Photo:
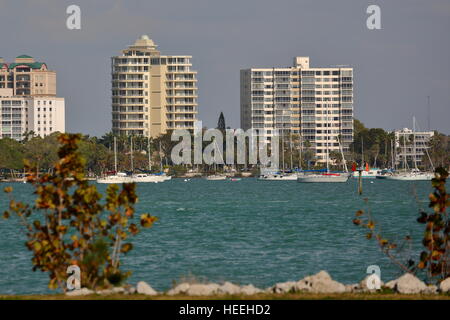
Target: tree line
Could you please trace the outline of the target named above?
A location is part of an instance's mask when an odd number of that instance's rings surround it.
[[[118,171],[126,171],[131,169],[131,139],[133,139],[133,167],[140,170],[160,171],[162,167],[168,168],[174,173],[183,173],[193,167],[187,165],[181,166],[174,166],[171,160],[171,150],[179,141],[171,141],[171,131],[156,138],[149,138],[142,136],[128,136],[120,135],[116,136]],[[18,141],[7,138],[0,139],[0,175],[8,175],[12,171],[18,173],[24,171],[24,160],[42,172],[49,172],[57,160],[58,140],[59,133],[54,133],[43,138],[26,132],[22,141]],[[393,150],[392,146],[395,142],[394,133],[386,131],[380,128],[366,128],[363,123],[354,119],[354,141],[350,146],[350,150],[344,155],[347,162],[367,163],[372,167],[388,168],[392,166]],[[95,176],[114,169],[114,134],[108,133],[100,137],[82,135],[79,144],[79,151],[85,162],[85,167],[88,175]],[[289,168],[315,169],[322,168],[324,164],[316,163],[314,151],[311,142],[303,139],[298,135],[293,135],[288,139],[283,139],[280,148],[280,167]],[[430,158],[434,166],[450,167],[450,136],[436,132],[429,142],[428,154],[422,158],[422,168],[427,170],[430,166]],[[329,157],[337,167],[341,165],[342,159],[340,152],[332,151]],[[206,172],[213,170],[211,166],[205,165],[196,166],[195,170]],[[250,165],[241,165],[234,168],[238,170],[251,169]],[[214,170],[225,170],[225,166],[214,167]],[[211,142],[203,142],[205,147]],[[225,131],[223,122],[221,128]]]

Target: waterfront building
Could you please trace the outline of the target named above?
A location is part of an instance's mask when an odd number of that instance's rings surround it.
[[[404,128],[399,130],[395,130],[396,160],[397,165],[401,166],[406,161],[407,164],[414,167],[414,158],[416,161],[417,165],[421,165],[423,157],[426,156],[427,149],[429,148],[428,143],[430,139],[434,136],[434,131],[416,131],[408,128]]]
[[[37,62],[31,57],[27,55],[19,55],[13,63],[7,63],[0,57],[0,89],[5,88],[13,89],[13,96],[56,96],[56,72],[54,71],[48,70],[46,63],[42,62]]]
[[[56,72],[48,69],[46,63],[42,62],[37,62],[31,57],[27,55],[22,55],[17,57],[13,63],[7,63],[0,57],[0,138],[10,138],[18,140],[22,140],[25,132],[34,132],[34,134],[43,137],[54,132],[65,132],[65,102],[64,98],[56,97]]]
[[[240,109],[241,127],[245,130],[252,128],[259,130],[260,137],[269,142],[276,128],[286,141],[294,135],[299,136],[304,146],[307,141],[315,153],[318,162],[326,162],[327,152],[339,151],[339,137],[344,151],[349,151],[349,147],[353,140],[353,112],[354,108],[353,91],[353,68],[341,66],[320,68],[316,67],[310,67],[310,57],[295,57],[293,66],[287,67],[253,68],[240,70]]]
[[[0,89],[0,138],[11,138],[19,141],[23,139],[24,133],[33,131],[35,135],[43,137],[54,132],[65,132],[65,102],[63,98],[48,96],[14,96],[11,89]]]
[[[143,135],[149,137],[156,137],[173,129],[194,129],[194,123],[197,119],[198,108],[197,99],[197,72],[192,69],[192,56],[186,55],[162,55],[153,41],[148,36],[144,35],[126,49],[122,51],[121,55],[112,57],[111,65],[112,77],[112,130],[114,134],[133,135]]]

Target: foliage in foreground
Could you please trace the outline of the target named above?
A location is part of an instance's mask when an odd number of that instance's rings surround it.
[[[429,281],[440,281],[450,277],[450,218],[446,210],[450,205],[450,196],[447,194],[445,184],[449,174],[444,168],[440,167],[435,170],[435,176],[432,180],[432,185],[435,191],[429,195],[429,207],[433,210],[430,214],[421,210],[420,217],[416,219],[420,224],[425,224],[425,229],[424,236],[422,240],[423,250],[420,254],[420,261],[416,264],[411,258],[404,262],[397,257],[399,252],[406,244],[411,242],[411,237],[407,236],[403,239],[406,243],[398,244],[385,238],[381,235],[380,228],[372,218],[370,210],[366,212],[359,210],[356,212],[356,216],[353,220],[354,224],[368,229],[367,238],[370,239],[375,238],[383,253],[387,255],[398,267],[407,272],[414,273],[420,270],[425,270]]]
[[[66,290],[67,268],[71,265],[79,265],[81,272],[81,286],[93,289],[108,287],[122,283],[131,273],[120,271],[120,256],[132,250],[132,244],[124,241],[130,236],[134,236],[141,230],[133,221],[135,211],[134,206],[138,201],[134,184],[124,184],[120,191],[118,185],[108,185],[105,205],[99,202],[102,196],[94,185],[89,184],[84,175],[84,161],[78,150],[79,135],[62,134],[57,138],[61,144],[58,154],[59,159],[49,174],[40,175],[32,174],[27,177],[27,182],[34,186],[37,198],[33,206],[20,202],[16,202],[11,195],[12,187],[5,188],[5,192],[10,194],[9,210],[4,212],[4,217],[9,218],[11,214],[17,214],[26,229],[28,239],[25,246],[32,252],[33,271],[40,270],[49,274],[49,288]],[[141,227],[151,227],[156,218],[144,213],[140,218]],[[39,172],[31,164],[24,163],[28,172]]]

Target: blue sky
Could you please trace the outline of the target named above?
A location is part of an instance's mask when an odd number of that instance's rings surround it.
[[[420,128],[427,129],[427,96],[431,96],[431,127],[450,135],[450,36],[450,0],[407,0],[385,1],[343,0],[280,0],[276,1],[256,0],[163,0],[142,1],[98,0],[94,1],[76,0],[10,0],[0,2],[0,29],[2,33],[0,56],[11,62],[19,54],[29,54],[58,72],[58,95],[66,98],[66,126],[68,131],[100,136],[111,129],[111,98],[110,57],[117,54],[142,34],[148,34],[158,45],[163,54],[192,55],[194,67],[199,73],[199,118],[209,127],[215,126],[220,112],[224,111],[227,126],[239,127],[239,69],[252,67],[291,66],[293,56],[310,56],[311,66],[349,65],[355,68],[355,116],[369,127],[381,127],[388,130],[412,126],[412,116],[416,117]],[[66,26],[66,7],[71,4],[80,5],[82,15],[82,30],[68,30]],[[382,30],[367,30],[366,25],[366,8],[371,4],[380,5]]]

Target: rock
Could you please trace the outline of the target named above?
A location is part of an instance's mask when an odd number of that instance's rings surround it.
[[[99,290],[95,292],[96,294],[103,295],[109,295],[115,293],[111,290],[113,289],[102,289],[104,290]]]
[[[332,279],[330,275],[325,271],[320,271],[320,272],[312,276],[305,277],[305,278],[297,282],[296,289],[299,291],[307,291],[315,293],[342,293],[346,291],[345,285],[342,284]]]
[[[393,280],[392,280],[388,282],[384,285],[385,288],[389,288],[390,289],[395,290],[396,282],[397,284],[397,279]]]
[[[306,282],[302,279],[298,281],[297,281],[293,289],[293,292],[311,292],[312,290],[312,283],[310,282]]]
[[[257,294],[263,292],[263,290],[257,288],[250,284],[251,285],[246,285],[242,287],[241,288],[241,293],[245,295],[252,295]]]
[[[369,289],[367,285],[367,281],[371,275],[367,275],[364,279],[360,281],[359,286],[360,291],[363,292],[376,292],[376,291],[381,289],[381,287],[385,286],[383,280],[382,282],[380,278],[380,289]]]
[[[202,296],[202,295],[206,296],[213,295],[218,293],[220,287],[219,285],[214,283],[209,283],[211,284],[191,284],[187,290],[186,293],[187,295],[198,296]]]
[[[274,285],[271,289],[271,292],[274,293],[288,293],[297,291],[296,287],[297,283],[298,282],[290,281],[288,282],[278,283]]]
[[[355,292],[359,292],[360,290],[359,284],[355,283],[357,284],[351,284],[345,285],[345,292],[350,293]]]
[[[131,287],[127,289],[128,294],[135,294],[137,290],[135,289],[137,288]]]
[[[241,293],[241,289],[239,286],[229,282],[226,282],[218,288],[218,293],[222,294],[226,294],[233,295]]]
[[[426,289],[423,293],[428,294],[434,294],[438,293],[438,287],[435,285],[428,285]]]
[[[84,296],[94,294],[95,292],[89,289],[86,288],[82,288],[80,289],[66,292],[65,294],[68,296]]]
[[[423,293],[427,291],[427,287],[426,284],[413,275],[409,273],[407,273],[395,280],[395,285],[394,289],[398,292],[404,294],[414,294]]]
[[[151,295],[157,295],[157,292],[149,285],[145,282],[143,281],[139,281],[136,288],[138,294]]]
[[[101,291],[96,291],[97,294],[104,295],[108,295],[120,293],[125,293],[125,289],[121,287],[113,287],[115,288],[100,290]]]
[[[121,287],[115,287],[111,290],[115,293],[124,293],[126,291],[125,288]]]
[[[449,293],[450,291],[450,277],[447,278],[440,283],[439,288],[440,292],[445,293]]]
[[[189,289],[190,285],[189,283],[182,283],[171,289],[166,293],[169,295],[186,294],[187,290]]]

